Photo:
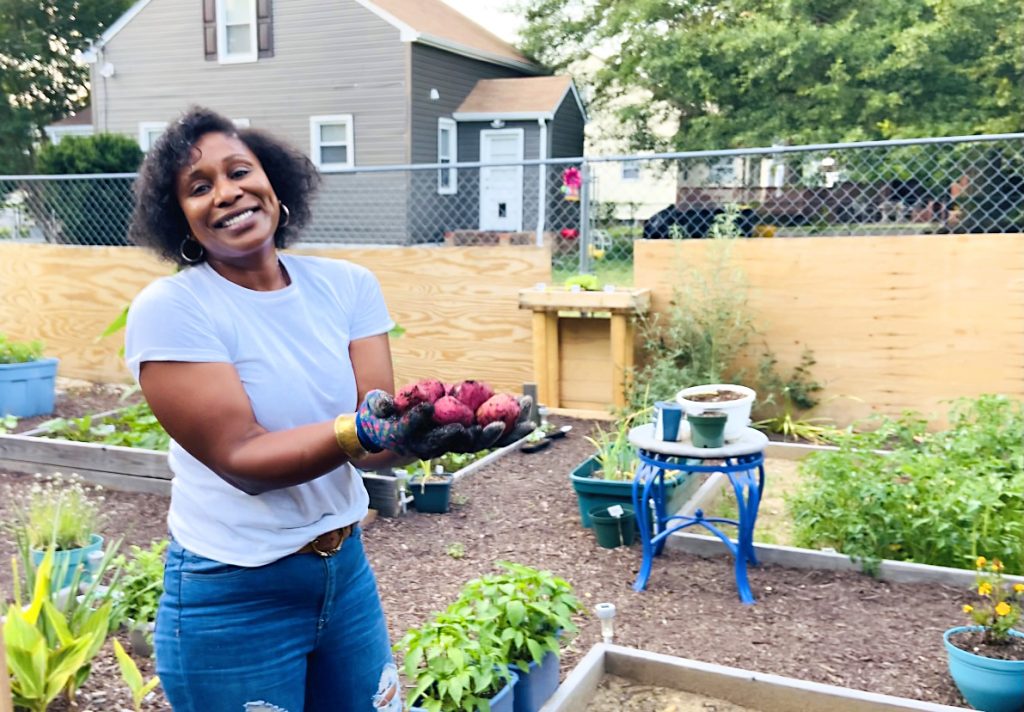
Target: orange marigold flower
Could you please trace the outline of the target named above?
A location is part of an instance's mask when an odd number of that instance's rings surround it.
[[[978,594],[982,596],[987,596],[991,594],[992,590],[992,585],[988,582],[984,582],[979,585],[978,590]]]
[[[964,605],[963,605],[962,609],[964,613],[970,613],[975,609],[970,604],[966,604]]]
[[[987,563],[987,559],[983,556],[979,556],[976,560],[976,569],[980,569],[984,568]]]
[[[999,616],[1006,616],[1011,612],[1011,608],[1009,604],[1004,601],[1002,601],[995,606],[995,613]]]

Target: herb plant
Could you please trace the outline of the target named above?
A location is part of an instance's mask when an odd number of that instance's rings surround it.
[[[31,362],[42,358],[44,346],[42,342],[38,340],[20,342],[11,340],[5,335],[0,332],[0,364],[7,364]]]
[[[978,600],[975,605],[967,604],[963,606],[963,612],[968,615],[972,623],[983,627],[983,638],[985,643],[998,645],[1007,643],[1010,639],[1009,631],[1021,617],[1021,603],[1024,598],[1024,582],[1011,585],[1003,580],[1003,563],[998,559],[988,560],[983,556],[978,556],[975,563],[976,573],[975,590]]]
[[[121,576],[118,591],[119,595],[113,611],[111,625],[115,627],[128,620],[140,624],[155,621],[159,599],[163,592],[164,554],[169,543],[167,539],[152,541],[148,550],[132,544],[129,549],[130,558],[122,554],[113,563],[121,569]]]
[[[971,569],[979,551],[1003,551],[1002,561],[1009,573],[1024,573],[1024,450],[1021,446],[1021,434],[1024,430],[1024,403],[1000,395],[987,395],[958,401],[951,407],[948,430],[930,434],[921,415],[910,411],[897,418],[881,418],[874,432],[845,431],[838,436],[839,451],[816,453],[801,463],[803,485],[787,503],[793,519],[796,546],[829,547],[871,563],[884,558]]]
[[[31,549],[41,550],[53,543],[57,550],[68,550],[87,546],[101,524],[101,509],[104,499],[101,493],[102,487],[86,487],[77,475],[73,474],[64,481],[57,472],[57,480],[44,481],[41,475],[37,475],[37,480],[15,506],[15,516],[11,526],[19,537],[23,536]]]
[[[779,433],[787,439],[803,439],[814,443],[830,442],[835,430],[830,419],[801,417],[802,413],[815,407],[820,401],[818,394],[824,387],[811,376],[811,369],[816,363],[812,350],[805,348],[798,363],[787,378],[779,374],[777,368],[778,360],[771,351],[766,351],[762,356],[758,369],[758,409],[770,416],[753,423],[753,427],[770,432]]]
[[[46,432],[44,436],[78,442],[88,442],[165,451],[169,448],[170,437],[156,419],[148,404],[141,403],[124,408],[115,414],[103,416],[89,415],[79,418],[65,419],[59,418],[49,421],[44,425]]]

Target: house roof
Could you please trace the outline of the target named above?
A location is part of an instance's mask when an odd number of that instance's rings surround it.
[[[434,46],[455,53],[537,74],[542,70],[530,61],[510,44],[502,40],[440,0],[353,0],[399,30],[401,40]],[[138,0],[111,25],[82,57],[89,63],[96,62],[96,51],[104,46],[153,0]]]
[[[92,110],[90,105],[80,110],[74,115],[62,119],[49,125],[48,128],[62,128],[76,126],[92,126]]]
[[[479,80],[470,93],[452,115],[455,119],[461,121],[488,120],[499,118],[507,120],[525,119],[552,119],[568,94],[572,93],[582,117],[586,120],[586,112],[571,77],[565,75],[551,76],[527,77]]]

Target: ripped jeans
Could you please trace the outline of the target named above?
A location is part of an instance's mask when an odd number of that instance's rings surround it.
[[[156,665],[163,689],[175,712],[401,712],[401,695],[375,579],[364,552],[358,527],[333,557],[323,558],[314,553],[292,555],[264,566],[251,568],[219,563],[185,550],[172,538],[165,568],[165,592],[160,603],[155,633]]]

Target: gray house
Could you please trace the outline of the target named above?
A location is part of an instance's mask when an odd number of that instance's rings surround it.
[[[512,47],[439,0],[138,0],[94,45],[85,57],[91,64],[93,131],[135,135],[145,151],[175,116],[190,104],[206,105],[234,119],[239,125],[266,128],[306,150],[324,175],[324,184],[309,240],[399,244],[440,241],[444,235],[461,230],[531,232],[543,224],[546,208],[537,194],[558,195],[559,173],[518,166],[477,169],[381,170],[382,166],[480,161],[497,162],[582,155],[586,114],[571,77],[549,76]]]

